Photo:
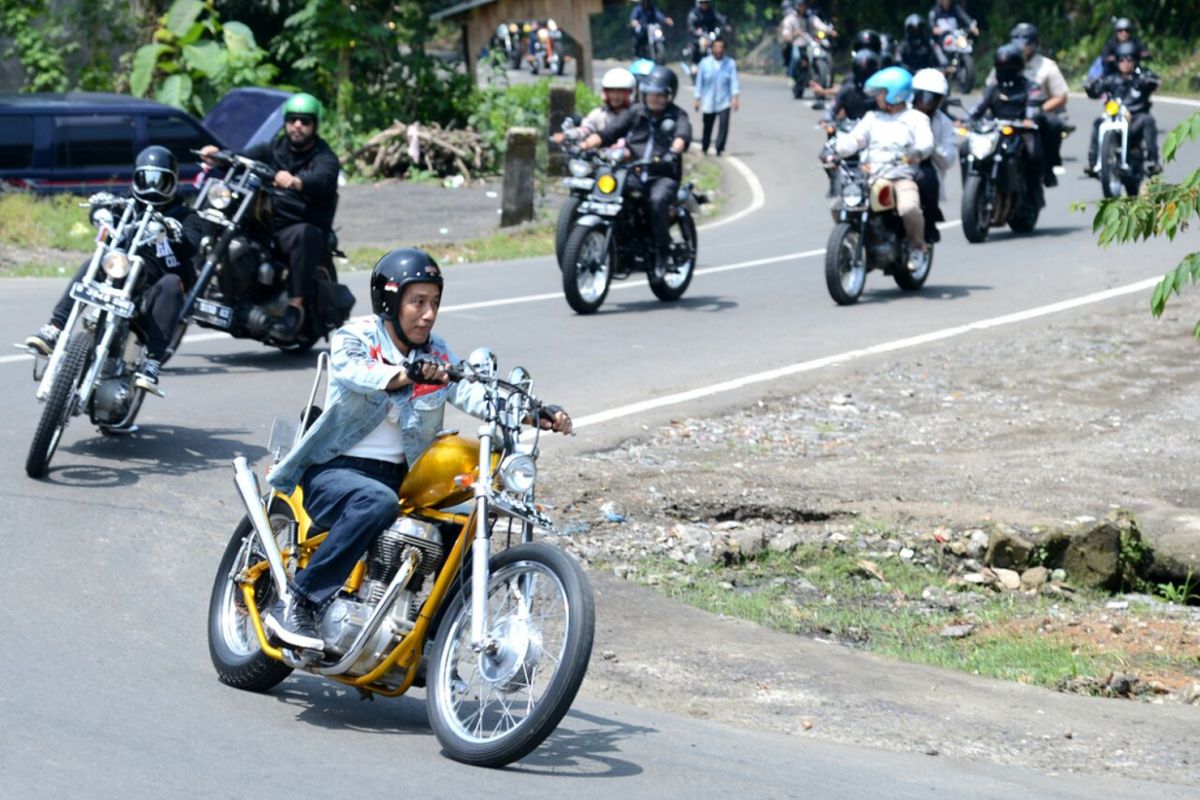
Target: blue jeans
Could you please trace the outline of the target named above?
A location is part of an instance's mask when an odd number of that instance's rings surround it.
[[[397,490],[406,473],[406,465],[341,456],[321,464],[313,465],[306,470],[302,479],[305,509],[314,522],[314,531],[328,530],[328,535],[315,552],[307,567],[297,573],[292,583],[292,591],[316,606],[322,605],[334,597],[358,561],[367,551],[374,539],[397,518],[399,510]]]

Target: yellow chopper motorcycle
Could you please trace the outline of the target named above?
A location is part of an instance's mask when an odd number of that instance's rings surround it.
[[[535,529],[555,534],[555,527],[534,501],[540,429],[535,423],[545,406],[532,394],[530,373],[517,366],[504,381],[498,377],[495,356],[483,347],[450,372],[451,378],[484,384],[488,410],[476,440],[443,431],[411,467],[398,489],[400,516],[374,543],[317,621],[326,649],[323,653],[278,647],[263,626],[265,611],[288,594],[288,576],[306,565],[325,537],[305,513],[302,489],[262,497],[256,477],[242,456],[234,461],[236,485],[248,512],[235,531],[218,568],[211,599],[208,626],[210,654],[221,682],[248,691],[267,691],[297,668],[355,687],[365,696],[400,696],[413,686],[426,686],[428,718],[439,741],[450,758],[474,765],[499,767],[528,755],[555,729],[571,705],[587,669],[594,636],[594,597],[580,565],[560,548],[532,540]],[[274,444],[278,437],[295,444],[320,411],[313,404],[329,362],[323,353],[301,427],[291,435],[277,419],[271,445],[277,464],[284,450]]]

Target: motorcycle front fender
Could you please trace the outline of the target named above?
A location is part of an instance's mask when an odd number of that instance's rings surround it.
[[[574,224],[582,227],[593,228],[606,227],[610,224],[605,218],[595,214],[587,214],[577,219]]]

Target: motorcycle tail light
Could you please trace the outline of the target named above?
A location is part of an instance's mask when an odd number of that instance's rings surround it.
[[[599,177],[597,181],[597,187],[602,194],[610,194],[614,192],[616,188],[616,179],[610,174],[606,174]]]
[[[1108,100],[1105,104],[1105,111],[1108,116],[1116,116],[1119,110],[1119,103],[1114,100]]]

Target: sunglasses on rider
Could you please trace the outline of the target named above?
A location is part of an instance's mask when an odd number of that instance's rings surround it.
[[[290,125],[297,122],[306,127],[311,127],[315,125],[315,118],[310,115],[287,115],[285,118],[285,124]]]

